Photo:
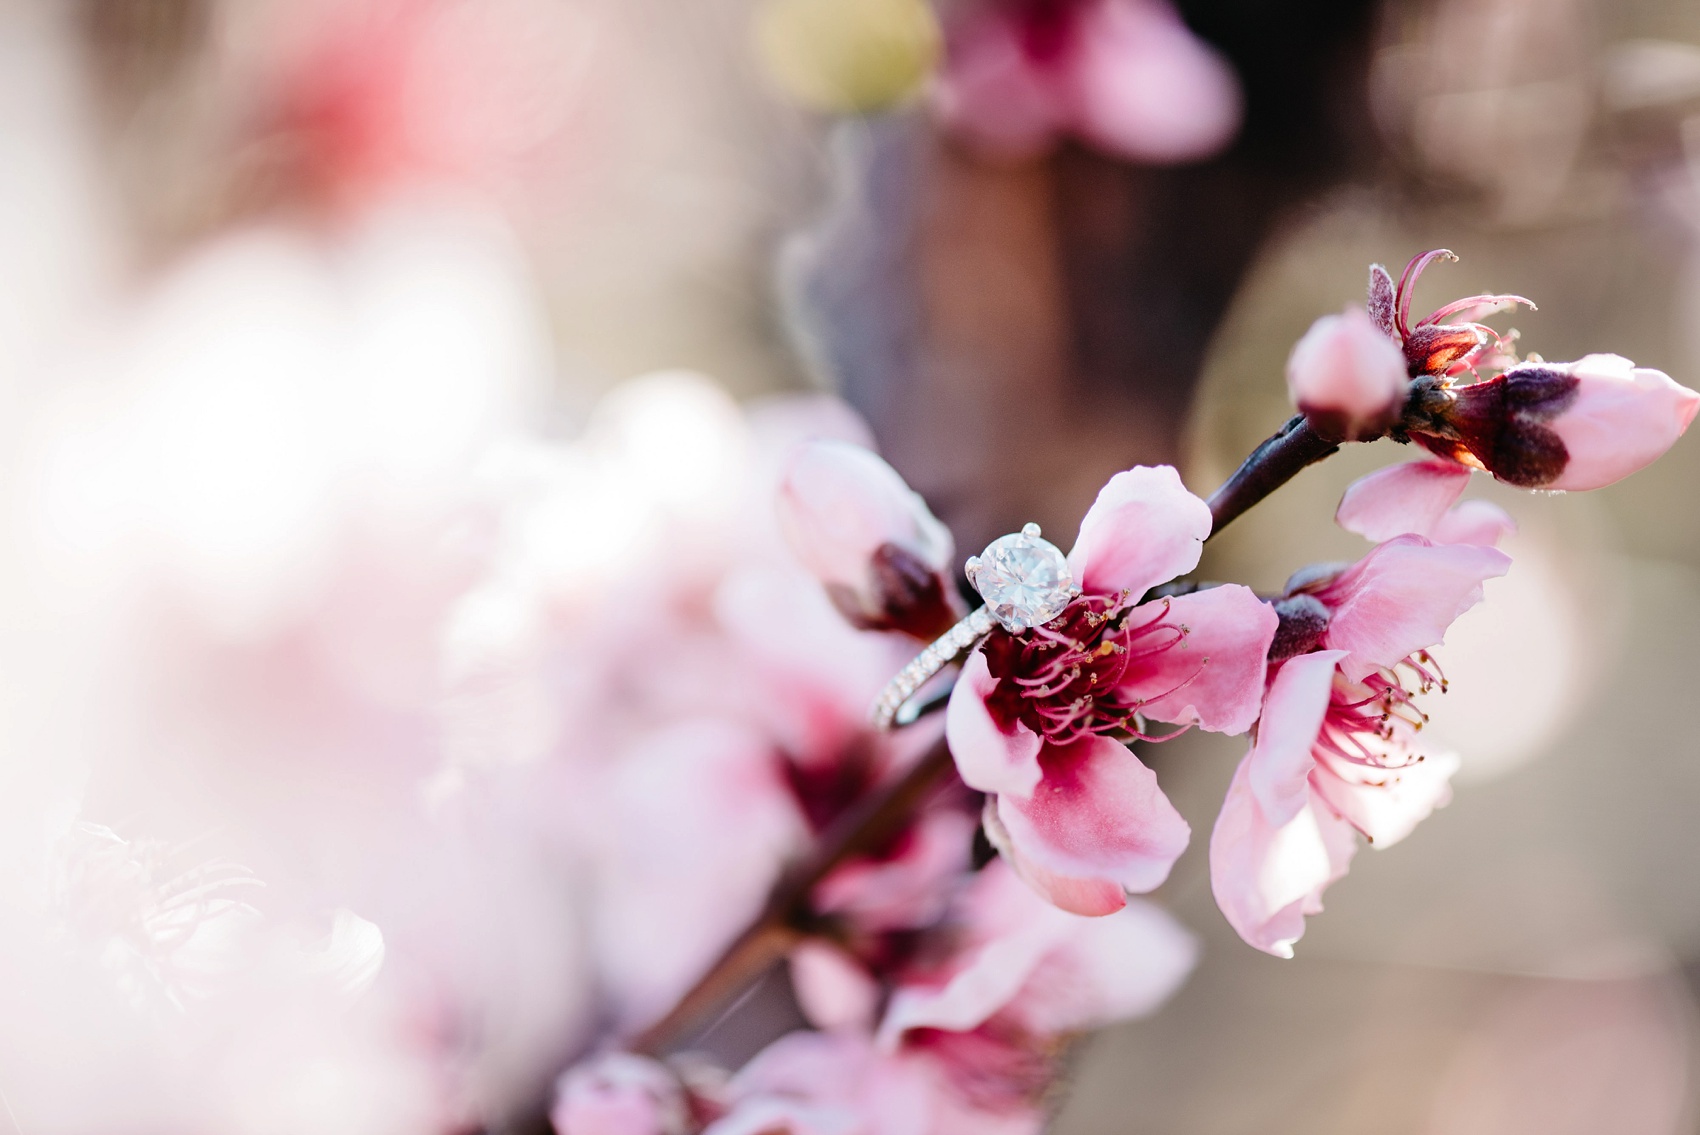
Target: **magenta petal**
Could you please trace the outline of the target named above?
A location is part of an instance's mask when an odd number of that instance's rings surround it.
[[[1204,540],[1211,532],[1212,518],[1208,505],[1185,488],[1177,472],[1170,466],[1138,467],[1116,474],[1103,488],[1082,521],[1078,537],[1068,559],[1077,581],[1088,592],[1111,594],[1125,590],[1136,598],[1152,587],[1192,570],[1198,564]]]
[[[1119,742],[1091,735],[1063,746],[1047,745],[1040,757],[1045,776],[1028,800],[1000,795],[996,810],[1012,844],[1037,869],[1063,877],[1112,883],[1127,892],[1147,892],[1160,885],[1187,844],[1191,830],[1158,786],[1156,776]]]
[[[1293,957],[1293,944],[1304,934],[1304,916],[1322,911],[1321,897],[1327,886],[1345,875],[1357,847],[1352,827],[1311,798],[1285,824],[1272,824],[1255,798],[1250,783],[1250,756],[1236,770],[1210,842],[1212,890],[1225,918],[1248,944],[1279,957]]]
[[[1237,77],[1223,58],[1189,31],[1168,5],[1160,0],[1088,0],[1078,8],[1077,44],[1069,73],[1078,129],[1083,137],[1115,155],[1141,162],[1192,161],[1218,151],[1232,139],[1240,124],[1241,102]]]
[[[1279,621],[1272,607],[1242,585],[1227,585],[1144,605],[1131,614],[1130,623],[1137,626],[1155,616],[1161,602],[1169,606],[1162,623],[1185,629],[1185,639],[1166,649],[1168,636],[1148,635],[1134,638],[1127,670],[1117,690],[1124,699],[1142,702],[1141,712],[1154,720],[1178,724],[1195,724],[1204,729],[1232,734],[1246,731],[1257,718],[1263,691],[1268,651]]]
[[[1558,490],[1585,490],[1606,486],[1642,468],[1666,452],[1685,431],[1700,407],[1700,394],[1682,386],[1658,370],[1636,367],[1628,360],[1616,355],[1590,355],[1564,368],[1578,380],[1576,399],[1564,412],[1546,425],[1563,440],[1569,458],[1561,475],[1543,487]]]
[[[1308,780],[1314,762],[1312,753],[1331,698],[1336,665],[1346,652],[1330,649],[1296,657],[1281,666],[1272,680],[1252,748],[1245,762],[1249,787],[1266,820],[1275,827],[1287,823],[1304,807],[1309,797]]]
[[[1432,539],[1443,516],[1463,492],[1469,481],[1470,469],[1452,461],[1420,460],[1387,466],[1355,481],[1345,492],[1336,513],[1336,521],[1342,528],[1379,543],[1410,532]]]
[[[1495,549],[1471,545],[1435,545],[1418,536],[1404,535],[1382,544],[1316,594],[1333,612],[1325,640],[1326,646],[1352,652],[1340,665],[1350,678],[1358,680],[1378,667],[1391,667],[1414,652],[1440,644],[1454,619],[1483,599],[1482,581],[1506,574],[1511,558]]]
[[[985,701],[999,682],[990,672],[984,653],[976,649],[966,662],[952,692],[946,714],[946,736],[959,774],[967,785],[981,792],[1029,796],[1041,779],[1039,760],[1041,737],[1019,721],[1012,722],[1007,732],[993,719]]]

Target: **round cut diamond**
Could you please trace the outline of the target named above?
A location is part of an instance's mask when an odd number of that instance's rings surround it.
[[[1017,632],[1049,622],[1063,611],[1074,595],[1073,577],[1065,557],[1056,546],[1038,536],[1036,529],[1002,537],[990,544],[971,566],[971,580],[992,613],[1008,631]]]

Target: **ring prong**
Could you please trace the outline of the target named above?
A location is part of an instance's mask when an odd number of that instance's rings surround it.
[[[1036,523],[1032,522],[1028,522],[1021,529],[1022,534],[1031,538],[1038,538],[1041,534],[1041,527]]]
[[[972,583],[980,566],[980,560],[978,556],[971,556],[966,561],[964,567],[964,571],[967,578]]]

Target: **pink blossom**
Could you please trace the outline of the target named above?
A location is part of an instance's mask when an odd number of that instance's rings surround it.
[[[1325,436],[1351,441],[1381,436],[1395,421],[1404,402],[1408,381],[1403,354],[1362,309],[1348,308],[1342,314],[1320,317],[1294,347],[1287,364],[1289,396],[1313,426]]]
[[[1379,543],[1407,533],[1422,536],[1437,544],[1474,544],[1492,547],[1516,529],[1508,514],[1490,502],[1478,500],[1458,502],[1470,479],[1470,469],[1450,461],[1428,459],[1389,465],[1354,482],[1346,491],[1336,512],[1336,521],[1347,530]]]
[[[836,441],[815,441],[799,447],[785,471],[778,495],[779,525],[805,568],[823,582],[838,609],[856,626],[868,629],[900,629],[929,640],[945,631],[963,614],[948,577],[954,553],[953,539],[920,498],[885,461],[863,447]]]
[[[1496,479],[1525,489],[1582,490],[1604,487],[1641,469],[1664,454],[1686,430],[1700,407],[1700,395],[1652,368],[1639,368],[1621,356],[1597,353],[1572,363],[1523,363],[1487,380],[1449,389],[1450,400],[1436,402],[1431,430],[1415,432],[1415,439],[1436,453],[1491,472]]]
[[[947,734],[963,781],[997,797],[989,812],[988,832],[1022,877],[1053,902],[1078,914],[1104,914],[1122,907],[1125,893],[1148,891],[1161,883],[1187,842],[1190,830],[1157,786],[1153,775],[1113,734],[1147,737],[1146,719],[1236,734],[1249,728],[1258,713],[1265,657],[1278,623],[1273,611],[1244,586],[1225,586],[1138,604],[1146,590],[1195,567],[1212,520],[1207,505],[1185,489],[1172,467],[1137,468],[1112,477],[1084,519],[1069,563],[1084,592],[1051,624],[1017,635],[996,628],[965,665],[947,712]]]
[[[1190,33],[1167,2],[1156,0],[985,0],[970,7],[948,32],[948,53],[936,100],[946,125],[975,146],[996,156],[1023,157],[1044,153],[1063,135],[1072,134],[1116,157],[1145,162],[1178,162],[1206,157],[1222,148],[1238,129],[1241,111],[1238,83],[1223,57]]]
[[[1429,652],[1456,618],[1482,598],[1482,582],[1507,571],[1510,559],[1493,548],[1470,544],[1438,545],[1410,532],[1388,540],[1346,570],[1297,577],[1277,607],[1282,616],[1267,695],[1252,748],[1237,770],[1210,840],[1213,891],[1227,919],[1250,945],[1289,958],[1307,915],[1320,912],[1322,891],[1345,874],[1355,850],[1355,831],[1380,848],[1396,843],[1449,797],[1448,780],[1458,764],[1455,755],[1424,751],[1417,736],[1425,719],[1414,696],[1445,684]]]
[[[1069,1034],[1152,1012],[1170,996],[1195,964],[1196,942],[1167,913],[1138,901],[1108,917],[1089,919],[1063,912],[1037,899],[1003,863],[994,862],[960,890],[950,918],[928,933],[936,945],[949,945],[942,962],[926,947],[905,965],[885,971],[897,986],[874,1041],[854,1026],[829,1034],[793,1034],[772,1045],[733,1080],[731,1113],[709,1130],[715,1135],[783,1129],[795,1132],[861,1131],[953,1135],[984,1131],[1037,1132],[1042,1121],[1041,1098],[1055,1076],[1059,1042]],[[856,969],[843,953],[825,948],[841,971],[834,983]],[[802,989],[806,1002],[819,991]]]
[[[1092,918],[1071,914],[1036,899],[1005,864],[994,862],[977,875],[959,903],[964,932],[959,951],[941,971],[904,982],[893,996],[879,1032],[880,1043],[891,1050],[905,1043],[926,1043],[914,1035],[920,1030],[969,1032],[986,1027],[1005,1037],[1018,1033],[1036,1042],[1149,1014],[1169,998],[1192,969],[1198,951],[1194,939],[1166,912],[1149,902],[1134,901],[1108,917]]]
[[[556,1135],[685,1135],[692,1127],[687,1095],[677,1076],[660,1062],[625,1053],[609,1053],[569,1069],[559,1080],[550,1117]]]

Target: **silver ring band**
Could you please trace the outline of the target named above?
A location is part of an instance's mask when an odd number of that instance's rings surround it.
[[[870,723],[875,730],[882,731],[890,729],[894,723],[907,724],[914,719],[912,714],[905,716],[903,711],[912,696],[930,679],[946,666],[973,647],[998,624],[988,607],[981,606],[932,643],[889,682],[870,710]]]

